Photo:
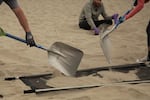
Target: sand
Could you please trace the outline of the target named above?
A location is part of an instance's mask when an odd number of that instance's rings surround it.
[[[150,12],[150,3],[146,5],[144,9],[134,17],[121,25],[110,35],[112,46],[112,64],[108,64],[101,49],[99,41],[99,36],[94,36],[92,31],[88,31],[79,29],[78,24],[78,18],[80,13],[83,6],[88,0],[18,0],[25,13],[28,19],[32,32],[37,43],[42,45],[48,48],[54,43],[58,41],[62,42],[77,48],[83,51],[84,55],[80,64],[78,70],[83,69],[114,65],[124,64],[135,63],[136,59],[144,56],[147,54],[146,31],[145,33],[146,26],[149,20]],[[34,48],[30,48],[26,46],[27,45],[5,37],[0,37],[0,42],[0,99],[5,100],[149,100],[150,96],[150,85],[145,83],[136,85],[109,86],[102,87],[89,89],[80,90],[76,90],[56,92],[52,92],[38,95],[34,94],[23,94],[23,90],[30,89],[19,80],[11,81],[4,81],[4,77],[15,76],[32,75],[36,74],[49,73],[55,73],[54,78],[48,80],[47,84],[59,87],[63,86],[86,85],[101,83],[109,83],[113,82],[126,80],[139,79],[139,76],[136,75],[137,71],[131,71],[127,73],[107,71],[99,72],[103,77],[103,78],[91,75],[77,78],[68,77],[64,76],[57,70],[52,66],[48,62],[47,52]],[[19,24],[15,16],[5,3],[0,6],[0,26],[7,32],[20,37],[24,38],[24,32],[22,28]],[[103,0],[108,15],[111,15],[115,13],[119,13],[121,15],[130,8],[132,0]]]

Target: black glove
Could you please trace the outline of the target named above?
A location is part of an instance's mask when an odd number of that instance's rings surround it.
[[[26,41],[27,45],[29,45],[31,47],[36,45],[31,32],[26,32]]]

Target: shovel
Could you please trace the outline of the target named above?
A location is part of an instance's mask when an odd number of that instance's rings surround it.
[[[111,42],[109,36],[108,35],[106,36],[102,39],[100,39],[100,44],[103,51],[104,55],[105,56],[108,63],[110,64],[111,62]]]
[[[112,33],[120,24],[119,19],[115,21],[114,19],[115,26],[114,24],[113,27],[110,29],[106,29],[108,28],[104,25],[101,27],[104,27],[104,31],[101,33],[100,38],[100,44],[103,51],[104,55],[106,58],[109,64],[110,62],[111,64],[111,44],[109,36],[111,32]],[[125,17],[131,10],[127,10],[129,11],[125,12],[123,16],[121,17]],[[118,16],[117,17],[118,19]]]
[[[105,56],[108,63],[111,63],[111,42],[108,34],[108,30],[106,29],[111,25],[105,24],[102,25],[98,28],[101,28],[102,32],[100,35],[100,45],[104,54],[104,56]],[[110,31],[109,30],[109,32],[110,32]]]
[[[38,44],[35,45],[35,47],[43,50],[48,52],[49,63],[58,70],[63,73],[67,76],[75,76],[76,74],[77,69],[83,56],[83,52],[82,51],[78,49],[68,45],[61,42],[56,42],[48,49],[47,49],[42,46]],[[0,36],[6,36],[10,38],[14,39],[23,43],[26,43],[26,40],[20,38],[15,36],[8,33],[5,33],[0,27]]]

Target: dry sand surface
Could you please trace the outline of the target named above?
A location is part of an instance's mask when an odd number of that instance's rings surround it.
[[[0,99],[5,100],[150,100],[150,85],[149,83],[134,85],[110,86],[89,89],[54,92],[36,95],[37,94],[23,94],[23,90],[30,89],[19,80],[11,81],[4,81],[4,78],[10,76],[17,76],[37,74],[45,73],[49,73],[53,72],[56,76],[48,81],[47,84],[58,87],[64,86],[85,85],[95,84],[102,83],[109,83],[113,82],[126,80],[139,79],[137,75],[138,71],[131,71],[127,73],[107,71],[99,72],[104,78],[96,77],[91,75],[77,78],[67,77],[62,75],[54,68],[48,63],[47,53],[41,50],[34,48],[30,48],[26,46],[26,45],[8,38],[6,37],[0,37],[0,93],[1,94]],[[48,48],[56,41],[60,41],[82,50],[85,53],[78,69],[83,69],[92,68],[109,65],[106,60],[100,47],[99,40],[99,36],[94,36],[92,31],[88,31],[82,30],[78,28],[78,18],[81,10],[83,6],[88,0],[18,0],[26,15],[28,19],[32,32],[37,43],[41,44]],[[150,3],[146,5],[144,9],[134,17],[118,27],[119,28],[110,35],[113,49],[112,61],[113,61],[112,65],[127,64],[135,62],[137,58],[143,57],[147,54],[146,41],[146,31],[145,33],[146,26],[150,18]],[[0,7],[0,25],[5,31],[20,37],[24,38],[24,32],[22,28],[19,24],[13,12],[9,9],[7,5],[3,3]],[[132,0],[103,0],[107,13],[111,15],[117,12],[122,15],[126,10],[130,8]]]

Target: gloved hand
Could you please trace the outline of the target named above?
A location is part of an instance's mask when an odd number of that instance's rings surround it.
[[[99,35],[100,31],[96,26],[94,29],[95,34],[93,35]]]
[[[119,14],[114,14],[113,16],[112,14],[112,19],[114,19],[114,23],[117,24],[118,20],[118,18]]]
[[[121,16],[120,18],[119,16],[119,20],[118,23],[120,24],[124,22],[125,21],[125,17]]]
[[[26,39],[27,45],[29,45],[31,47],[36,45],[31,32],[26,32]]]

